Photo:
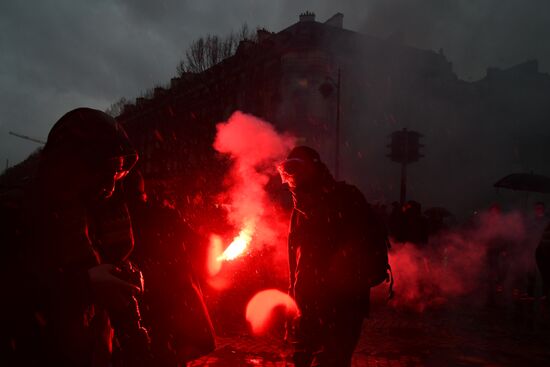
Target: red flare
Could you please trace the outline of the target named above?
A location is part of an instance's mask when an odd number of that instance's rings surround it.
[[[221,255],[216,258],[219,261],[227,260],[225,261],[233,260],[244,253],[251,241],[252,237],[252,230],[249,225],[241,230],[239,234],[225,250]]]

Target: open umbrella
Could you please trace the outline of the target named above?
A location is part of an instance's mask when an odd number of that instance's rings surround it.
[[[518,191],[522,191],[542,193],[550,193],[550,178],[545,176],[531,173],[518,173],[514,174],[511,174],[501,179],[494,184],[494,187],[499,188],[504,188]]]

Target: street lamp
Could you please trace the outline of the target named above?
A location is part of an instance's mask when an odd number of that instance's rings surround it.
[[[341,72],[339,67],[338,72],[336,83],[331,77],[326,77],[325,82],[319,86],[319,90],[322,95],[325,99],[329,97],[332,93],[334,88],[336,88],[337,98],[336,104],[337,110],[336,115],[335,136],[334,175],[336,180],[340,179],[339,178],[340,148],[340,101],[341,79]]]

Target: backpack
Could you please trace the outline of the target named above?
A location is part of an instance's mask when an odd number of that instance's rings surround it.
[[[385,282],[389,283],[389,299],[393,298],[393,276],[390,264],[388,258],[388,251],[391,247],[388,236],[388,232],[383,220],[366,200],[361,192],[354,186],[341,182],[337,182],[337,189],[340,193],[341,197],[345,197],[346,202],[351,203],[351,207],[348,208],[350,217],[347,221],[352,222],[352,226],[356,226],[356,230],[360,231],[360,241],[358,241],[358,253],[360,257],[360,280],[369,288],[375,287]]]

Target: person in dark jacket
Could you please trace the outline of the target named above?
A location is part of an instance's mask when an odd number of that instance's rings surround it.
[[[428,222],[426,217],[422,213],[421,204],[413,200],[408,200],[403,207],[403,231],[404,235],[403,242],[408,242],[420,246],[425,246],[428,241]]]
[[[343,182],[336,182],[326,167],[321,161],[318,153],[310,147],[300,146],[293,149],[286,160],[278,166],[283,182],[287,184],[293,197],[294,207],[291,218],[289,238],[290,295],[294,297],[300,310],[300,316],[294,321],[294,362],[297,367],[310,366],[351,366],[352,355],[360,336],[363,318],[368,314],[370,288],[362,260],[362,249],[368,236],[374,236],[384,225],[375,222],[375,216],[359,189]]]
[[[154,366],[181,366],[194,359],[212,352],[215,348],[214,331],[203,297],[188,254],[188,247],[198,246],[199,237],[185,222],[177,210],[160,204],[148,199],[143,178],[139,170],[134,170],[122,183],[124,199],[128,206],[135,238],[135,246],[131,258],[143,272],[146,280],[142,306],[144,322],[150,330]]]
[[[548,224],[545,229],[542,235],[539,243],[535,251],[535,256],[537,267],[541,276],[542,280],[543,290],[543,294],[546,298],[546,303],[550,303],[548,300],[550,299],[550,224]]]
[[[2,279],[9,279],[2,307],[2,340],[0,365],[9,366],[111,366],[112,332],[109,311],[124,311],[140,288],[122,278],[120,269],[115,265],[115,261],[124,260],[132,250],[133,240],[127,226],[124,232],[126,238],[121,241],[98,243],[92,216],[93,209],[113,194],[116,182],[128,173],[137,160],[137,154],[130,144],[123,129],[111,117],[100,111],[87,108],[79,108],[69,112],[59,119],[49,133],[46,145],[41,153],[38,170],[29,184],[19,190],[18,198],[11,201],[10,209],[18,217],[2,245],[10,252],[2,261]],[[109,243],[119,248],[105,248]]]

